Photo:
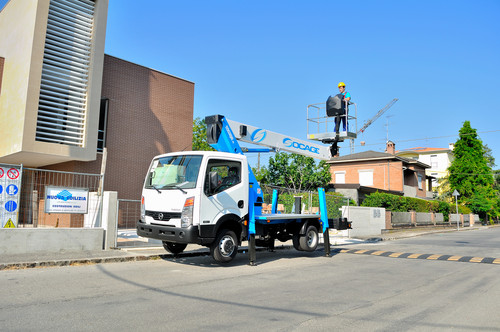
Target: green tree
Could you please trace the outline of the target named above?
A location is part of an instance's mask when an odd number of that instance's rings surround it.
[[[452,190],[450,188],[449,177],[448,175],[446,176],[438,179],[438,184],[437,189],[438,195],[438,199],[442,201],[450,203],[453,202]]]
[[[494,183],[493,187],[496,192],[497,190],[497,195],[499,190],[500,192],[500,170],[495,170],[493,171],[494,175]]]
[[[252,170],[256,178],[259,183],[267,183],[267,177],[268,171],[266,167],[260,167],[260,169],[259,169],[256,167],[252,167]]]
[[[459,138],[455,144],[454,153],[454,160],[448,169],[449,173],[449,182],[451,192],[455,189],[460,193],[459,200],[470,208],[473,212],[480,214],[484,219],[489,212],[495,214],[494,208],[497,204],[497,199],[493,187],[493,180],[492,171],[488,164],[488,159],[485,155],[485,151],[483,147],[482,141],[478,138],[476,130],[472,128],[469,121],[465,121],[462,128],[459,131]]]
[[[302,190],[315,190],[319,187],[323,187],[327,186],[331,179],[329,168],[325,161],[321,161],[317,165],[313,158],[300,155],[277,152],[274,157],[270,157],[267,173],[263,179],[263,183],[290,188],[297,191]]]
[[[210,146],[207,142],[207,128],[206,124],[204,120],[198,117],[193,120],[193,126],[192,149],[194,151],[215,151],[215,149]]]
[[[486,143],[483,147],[484,152],[484,156],[487,160],[487,164],[492,170],[495,166],[495,159],[492,154],[492,150],[489,148],[487,144]]]

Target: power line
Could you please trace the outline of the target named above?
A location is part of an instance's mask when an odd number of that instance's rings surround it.
[[[462,134],[456,134],[454,135],[438,136],[422,138],[418,138],[405,140],[398,140],[394,142],[396,143],[402,143],[406,142],[417,141],[435,139],[454,137],[460,136]],[[492,130],[479,132],[476,132],[476,134],[490,133],[495,132],[500,132],[500,129],[496,130]],[[385,142],[379,142],[381,143],[366,144],[363,146],[371,146],[385,144]],[[472,133],[468,134],[464,134],[461,136],[475,135]]]
[[[486,175],[484,176],[489,175],[494,175],[498,174],[493,172],[491,173],[449,173],[451,176],[451,174],[456,175],[468,175],[473,176]]]

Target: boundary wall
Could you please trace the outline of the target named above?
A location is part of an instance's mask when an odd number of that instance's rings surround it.
[[[0,229],[0,254],[50,253],[55,252],[84,251],[107,250],[116,247],[116,239],[117,229],[116,225],[117,197],[117,192],[104,192],[103,198],[102,209],[98,214],[102,215],[102,225],[95,224],[94,227],[74,228],[18,228]],[[99,216],[96,220],[101,220]]]
[[[384,208],[349,206],[342,206],[342,217],[347,219],[352,222],[352,229],[348,230],[351,237],[360,237],[381,235],[381,231],[386,228],[386,214]]]

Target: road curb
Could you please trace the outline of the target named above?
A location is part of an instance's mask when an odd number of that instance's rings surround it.
[[[159,259],[168,259],[192,257],[208,256],[210,255],[209,251],[198,251],[184,252],[178,255],[168,254],[170,253],[160,254],[141,254],[129,253],[125,256],[113,257],[98,257],[74,259],[43,260],[31,262],[0,263],[0,271],[5,270],[11,270],[35,268],[72,266],[108,263],[122,262],[141,261]],[[368,242],[389,241],[437,233],[444,233],[456,231],[457,230],[436,230],[419,233],[415,233],[399,234],[398,236],[384,237],[374,237],[363,240]],[[290,245],[285,244],[275,247],[275,250],[285,250],[294,248]],[[238,253],[244,253],[248,251],[248,247],[242,247],[238,249]],[[482,229],[478,227],[468,229],[468,228],[459,229],[461,231],[468,231]],[[268,250],[266,248],[257,248],[256,250],[260,252]]]
[[[131,254],[127,256],[113,257],[100,257],[90,258],[72,259],[50,260],[45,260],[30,262],[0,263],[0,271],[5,270],[14,270],[35,268],[54,267],[74,266],[96,264],[121,262],[142,261],[160,259],[176,259],[190,257],[210,256],[210,252],[206,251],[196,251],[194,252],[186,252],[176,255],[166,253],[164,254]],[[290,246],[280,246],[275,248],[275,250],[281,250],[290,249]],[[238,249],[238,253],[244,253],[248,251],[248,248],[244,247]],[[266,251],[268,248],[257,248],[256,251]]]

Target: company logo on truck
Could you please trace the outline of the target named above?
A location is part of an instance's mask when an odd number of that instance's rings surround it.
[[[267,133],[266,130],[262,129],[256,129],[251,135],[251,140],[256,143],[263,141],[266,137]]]
[[[289,138],[284,138],[283,141],[284,146],[287,147],[299,149],[304,151],[308,151],[312,153],[319,154],[319,149],[316,147],[310,146],[303,143],[298,142],[293,140]]]

